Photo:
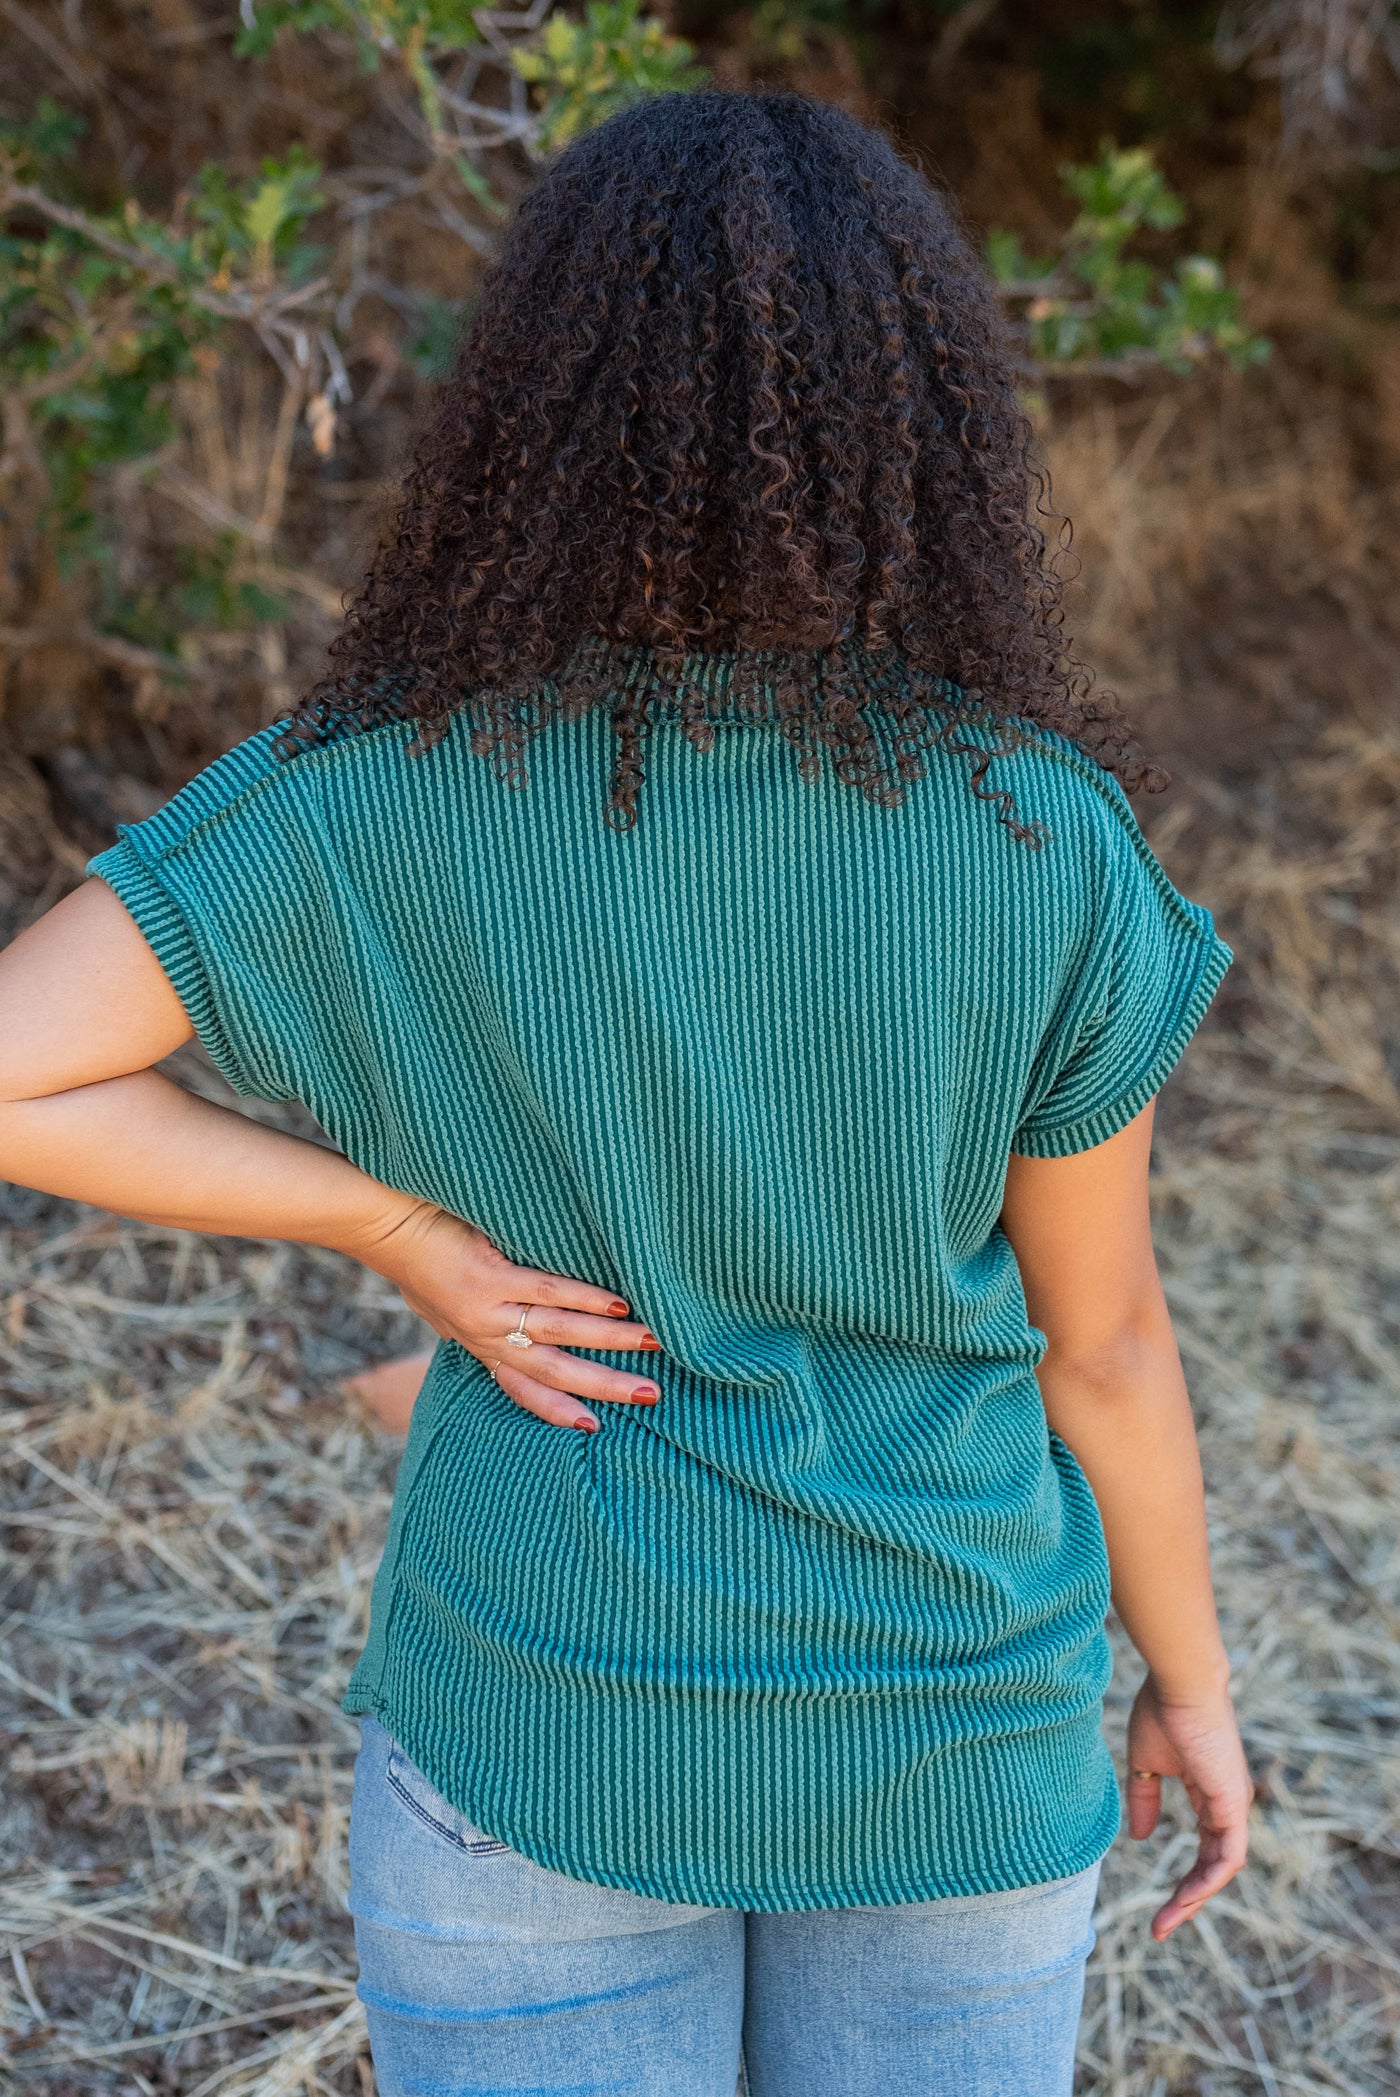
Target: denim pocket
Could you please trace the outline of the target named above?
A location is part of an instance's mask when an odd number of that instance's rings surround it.
[[[402,1803],[424,1824],[463,1853],[474,1856],[485,1856],[508,1852],[509,1844],[489,1836],[477,1828],[436,1789],[395,1741],[391,1745],[385,1769],[386,1782]]]

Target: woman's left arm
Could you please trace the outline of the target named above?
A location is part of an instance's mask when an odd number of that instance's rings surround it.
[[[0,954],[0,1177],[145,1221],[187,1230],[312,1243],[350,1254],[394,1281],[427,1322],[489,1363],[499,1359],[522,1302],[547,1305],[552,1315],[534,1322],[531,1374],[502,1366],[500,1385],[525,1408],[558,1425],[588,1424],[592,1417],[570,1392],[606,1401],[634,1398],[637,1376],[561,1352],[567,1346],[631,1351],[644,1345],[645,1326],[620,1323],[612,1290],[512,1264],[477,1229],[417,1198],[378,1183],[335,1150],[273,1129],[187,1093],[152,1068],[194,1032],[184,1008],[133,918],[108,886],[94,879],[59,903]]]

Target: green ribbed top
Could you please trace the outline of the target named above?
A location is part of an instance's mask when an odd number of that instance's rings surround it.
[[[603,1405],[592,1436],[555,1429],[515,1406],[471,1355],[442,1343],[414,1413],[347,1713],[374,1711],[445,1795],[483,1829],[552,1869],[665,1899],[766,1910],[898,1902],[1029,1885],[1088,1866],[1118,1832],[1118,1785],[1101,1727],[1109,1582],[1102,1526],[1083,1471],[1047,1425],[1033,1370],[1043,1351],[998,1214],[1009,1152],[1062,1156],[1104,1141],[1146,1104],[1183,1050],[1231,958],[1206,913],[1168,883],[1116,782],[1050,735],[991,765],[1048,840],[1028,850],[969,789],[967,761],[935,747],[901,807],[881,808],[823,768],[812,784],[773,725],[720,704],[713,748],[696,750],[666,700],[655,706],[637,826],[618,832],[600,820],[613,748],[607,709],[550,720],[530,749],[527,786],[504,785],[471,747],[464,718],[424,758],[407,757],[413,724],[395,724],[278,762],[269,730],[240,745],[92,862],[145,931],[214,1060],[240,1094],[301,1101],[367,1172],[478,1223],[510,1257],[616,1288],[663,1346],[636,1358],[663,1391],[654,1409]]]

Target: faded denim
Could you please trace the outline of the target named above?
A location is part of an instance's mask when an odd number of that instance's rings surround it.
[[[352,1807],[350,1903],[380,2097],[736,2097],[836,2097],[1069,2097],[1099,1867],[1026,1889],[889,1906],[760,1913],[674,1904],[561,1876],[478,1831],[440,1795],[374,1718],[364,1717]]]

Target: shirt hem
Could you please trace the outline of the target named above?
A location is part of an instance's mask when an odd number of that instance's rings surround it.
[[[1023,1852],[1018,1870],[904,1877],[885,1866],[878,1888],[863,1880],[788,1883],[780,1880],[757,1885],[697,1877],[686,1883],[663,1871],[621,1871],[556,1843],[456,1788],[451,1801],[479,1830],[545,1869],[569,1878],[629,1892],[664,1902],[767,1913],[905,1905],[945,1898],[1026,1890],[1077,1875],[1105,1856],[1121,1829],[1121,1805],[1115,1777],[1093,1826],[1093,1834],[1063,1850]],[[405,1740],[388,1697],[356,1688],[352,1680],[340,1707],[347,1716],[371,1715],[421,1765],[421,1759]],[[432,1770],[424,1770],[431,1782],[439,1783]]]

